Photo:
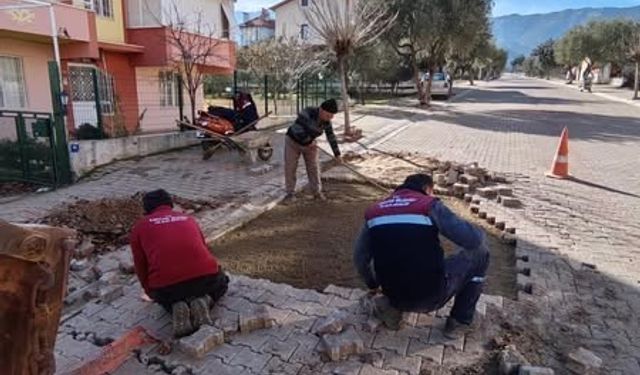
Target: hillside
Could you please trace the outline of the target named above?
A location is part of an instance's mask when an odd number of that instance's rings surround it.
[[[550,38],[556,39],[575,26],[583,24],[595,19],[603,19],[626,18],[640,21],[640,6],[628,8],[594,8],[572,9],[546,14],[524,15],[511,15],[493,18],[493,34],[499,47],[506,49],[509,53],[509,60],[521,54],[527,55],[540,43]]]

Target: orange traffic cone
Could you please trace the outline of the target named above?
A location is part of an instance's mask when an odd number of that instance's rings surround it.
[[[569,178],[569,162],[568,158],[569,154],[568,133],[568,129],[569,128],[565,127],[562,132],[556,154],[550,171],[545,175],[548,177],[563,179]]]

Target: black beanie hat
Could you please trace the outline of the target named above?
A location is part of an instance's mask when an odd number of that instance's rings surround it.
[[[322,103],[320,107],[327,112],[334,114],[338,113],[338,107],[337,103],[335,99],[328,99]]]
[[[154,191],[149,192],[144,195],[142,201],[145,214],[149,214],[157,208],[161,206],[168,206],[173,207],[173,202],[171,197],[169,193],[163,189],[159,189]]]

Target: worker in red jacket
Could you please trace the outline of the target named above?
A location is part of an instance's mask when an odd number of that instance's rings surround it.
[[[229,279],[220,268],[216,259],[207,246],[203,235],[196,221],[186,214],[173,210],[173,202],[171,196],[163,189],[146,193],[143,198],[145,217],[139,220],[133,227],[130,239],[136,273],[143,288],[148,295],[172,314],[174,335],[180,337],[191,334],[204,324],[213,325],[209,313],[210,306],[226,293]]]

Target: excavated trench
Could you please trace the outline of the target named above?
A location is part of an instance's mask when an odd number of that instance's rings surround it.
[[[231,271],[258,278],[263,278],[297,287],[321,290],[330,284],[348,287],[364,287],[354,268],[352,260],[352,246],[363,223],[363,213],[368,206],[384,196],[379,190],[364,184],[327,181],[324,186],[328,202],[315,201],[307,197],[300,198],[293,204],[278,206],[245,225],[214,242],[211,247],[215,255],[219,257],[224,267]],[[510,298],[516,298],[515,247],[501,242],[498,230],[471,215],[466,204],[454,198],[444,197],[444,201],[452,210],[485,230],[492,256],[485,293],[504,296]],[[447,254],[453,251],[453,243],[443,238],[443,245]]]

